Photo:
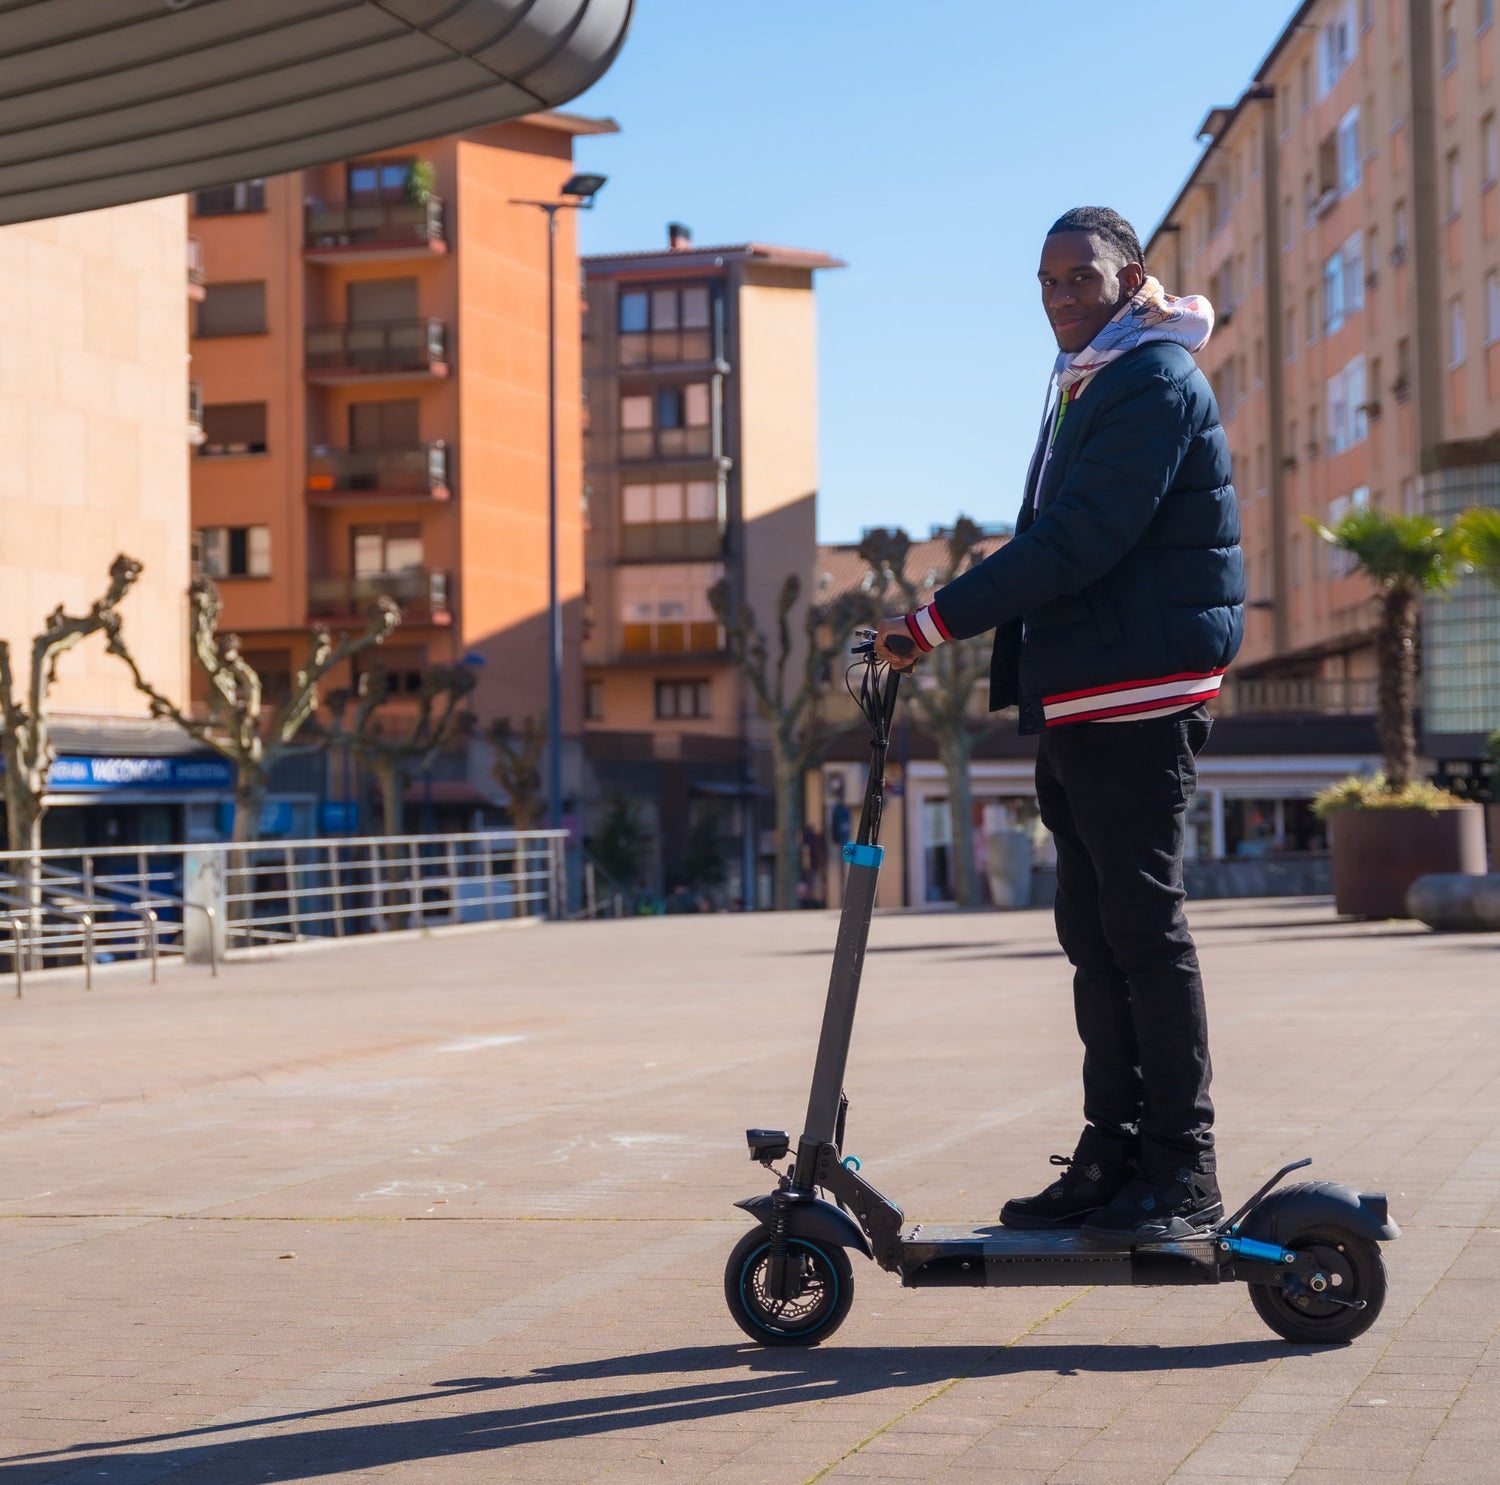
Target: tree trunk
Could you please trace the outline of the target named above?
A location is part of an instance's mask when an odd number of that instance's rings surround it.
[[[778,910],[792,909],[798,905],[797,888],[801,874],[801,855],[804,818],[804,777],[796,761],[778,750],[775,760],[775,791],[778,843],[775,878],[774,903]]]
[[[1377,729],[1383,757],[1388,790],[1398,792],[1410,783],[1416,768],[1415,714],[1416,638],[1419,611],[1416,594],[1399,586],[1383,594],[1381,620],[1377,638],[1378,672],[1378,710]]]
[[[401,792],[402,778],[401,771],[392,760],[381,758],[372,759],[369,766],[376,777],[380,792],[382,813],[382,833],[388,836],[402,835],[403,814]]]
[[[973,907],[980,903],[979,881],[974,857],[970,768],[972,744],[970,735],[960,719],[957,726],[937,729],[937,748],[947,778],[951,843],[950,855],[951,883],[955,903],[961,907]]]
[[[232,839],[236,843],[253,843],[259,839],[261,821],[267,792],[265,775],[252,765],[242,762],[237,767],[235,790],[235,810]]]

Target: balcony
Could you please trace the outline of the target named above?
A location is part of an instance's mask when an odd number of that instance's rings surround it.
[[[657,621],[653,622],[622,622],[621,627],[621,655],[626,658],[637,657],[650,658],[680,656],[716,656],[726,651],[725,629],[715,621]]]
[[[187,292],[188,299],[193,302],[202,302],[206,294],[206,278],[203,252],[201,242],[197,237],[189,235],[186,240],[186,258]]]
[[[309,381],[325,384],[362,383],[447,377],[446,325],[434,318],[399,321],[311,326],[306,330],[306,376]]]
[[[447,573],[424,569],[410,569],[402,572],[310,578],[308,585],[308,612],[310,618],[353,620],[362,617],[374,602],[382,596],[394,599],[401,607],[406,622],[447,625],[452,622],[449,598],[449,578]]]
[[[717,562],[723,558],[724,528],[718,521],[682,521],[633,524],[628,522],[621,527],[620,558],[625,561],[650,561],[682,559]]]
[[[709,327],[647,332],[623,332],[619,334],[617,344],[617,363],[621,368],[658,367],[673,365],[713,363],[720,359],[714,345],[714,331]]]
[[[325,263],[374,261],[438,256],[447,252],[442,199],[433,197],[422,203],[405,201],[355,202],[310,205],[305,209],[304,254],[307,261]]]
[[[205,443],[206,436],[204,425],[204,406],[202,385],[197,382],[190,382],[188,404],[188,443],[195,448]]]
[[[1216,714],[1223,717],[1271,716],[1372,716],[1376,710],[1376,679],[1372,677],[1316,678],[1244,678],[1229,676],[1215,705]]]
[[[338,450],[315,446],[309,454],[306,484],[307,498],[311,504],[330,505],[358,503],[363,500],[422,500],[445,501],[451,498],[447,444],[441,440],[413,448],[372,451]]]
[[[622,461],[659,461],[712,458],[716,453],[714,431],[711,425],[689,427],[625,429],[620,432],[620,457]]]

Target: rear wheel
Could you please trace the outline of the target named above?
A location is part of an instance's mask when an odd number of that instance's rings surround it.
[[[843,1248],[796,1237],[788,1239],[788,1265],[797,1276],[799,1293],[792,1299],[771,1295],[768,1285],[771,1236],[765,1227],[759,1227],[743,1236],[731,1254],[725,1269],[725,1295],[731,1313],[742,1330],[760,1345],[813,1346],[832,1334],[846,1317],[853,1299],[852,1267]]]
[[[1339,1227],[1311,1228],[1294,1236],[1284,1247],[1313,1259],[1315,1273],[1290,1276],[1280,1284],[1250,1284],[1250,1295],[1255,1309],[1273,1331],[1292,1342],[1319,1344],[1343,1344],[1364,1333],[1379,1317],[1386,1295],[1386,1275],[1379,1244]]]

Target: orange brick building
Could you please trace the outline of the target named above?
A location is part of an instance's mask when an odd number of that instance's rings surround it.
[[[378,594],[396,598],[406,618],[380,655],[397,688],[412,687],[426,666],[465,663],[477,666],[472,708],[481,720],[544,714],[546,702],[547,514],[547,227],[542,214],[516,200],[553,198],[572,171],[573,139],[614,130],[614,124],[554,112],[323,167],[196,193],[191,224],[209,269],[190,344],[204,427],[191,478],[196,563],[221,586],[226,622],[272,687],[297,669],[312,621],[351,627]],[[579,284],[573,212],[558,221],[556,284],[559,570],[566,650],[578,654],[583,586]],[[565,792],[576,791],[583,698],[574,666],[564,675]],[[452,781],[450,801],[473,805],[490,787],[476,760],[468,784]]]
[[[1469,503],[1500,504],[1500,148],[1492,0],[1310,0],[1297,9],[1237,104],[1209,112],[1202,127],[1206,151],[1147,245],[1152,270],[1176,288],[1208,293],[1219,311],[1220,325],[1202,360],[1215,385],[1235,458],[1250,598],[1246,640],[1226,702],[1243,710],[1345,713],[1372,709],[1374,675],[1372,586],[1308,530],[1307,518],[1330,522],[1362,503],[1445,518]],[[1484,734],[1500,722],[1500,602],[1474,578],[1449,602],[1429,603],[1424,619],[1425,731],[1430,755],[1461,770],[1481,756]]]

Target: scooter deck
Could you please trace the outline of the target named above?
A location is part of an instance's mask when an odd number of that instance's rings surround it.
[[[1218,1283],[1220,1276],[1219,1257],[1211,1235],[1130,1247],[1102,1247],[1083,1242],[1076,1231],[1019,1231],[999,1226],[973,1226],[919,1223],[903,1230],[900,1241],[902,1283],[909,1287],[968,1286],[995,1287]]]

